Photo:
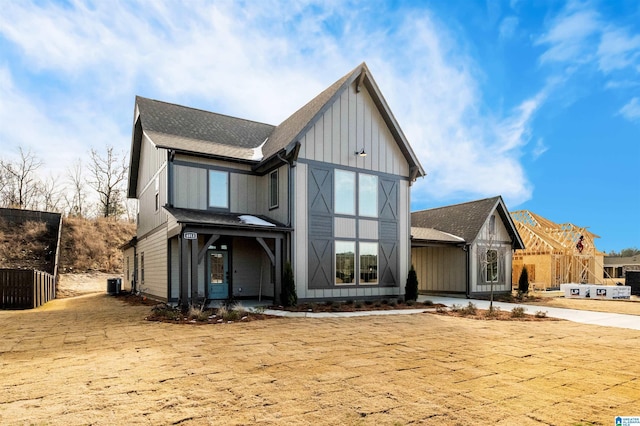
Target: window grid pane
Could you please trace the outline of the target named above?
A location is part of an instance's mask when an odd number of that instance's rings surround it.
[[[378,278],[377,274],[378,264],[378,243],[360,242],[359,247],[360,249],[359,254],[360,266],[359,264],[360,272],[360,284],[378,284]]]
[[[355,260],[355,242],[351,241],[336,241],[335,245],[336,249],[336,274],[335,281],[337,285],[342,284],[354,284]]]
[[[355,215],[355,172],[352,172],[340,170],[335,170],[335,186],[334,190],[335,194],[335,213],[340,214]]]
[[[228,173],[219,171],[209,170],[209,207],[228,208]]]
[[[363,216],[376,217],[378,216],[378,180],[377,176],[365,174],[360,174],[359,177],[359,215]]]

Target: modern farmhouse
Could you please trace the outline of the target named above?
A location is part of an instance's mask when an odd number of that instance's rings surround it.
[[[139,97],[135,101],[128,196],[139,200],[138,234],[125,251],[125,263],[131,266],[124,284],[152,298],[185,305],[195,301],[240,298],[279,300],[284,266],[291,263],[299,301],[402,296],[410,264],[410,185],[425,173],[364,62],[276,126]]]
[[[512,289],[512,258],[514,250],[524,249],[524,244],[502,198],[499,196],[490,198],[411,213],[412,259],[418,277],[420,293],[460,293],[471,297],[491,293],[509,293]]]

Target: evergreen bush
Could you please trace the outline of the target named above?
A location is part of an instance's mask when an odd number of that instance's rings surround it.
[[[417,275],[415,271],[413,264],[410,269],[406,283],[405,294],[405,300],[407,301],[411,300],[416,301],[418,296],[418,284]]]
[[[297,296],[293,274],[291,266],[289,262],[286,262],[284,269],[284,273],[283,278],[281,294],[281,301],[282,305],[286,307],[295,306],[297,303]]]
[[[519,279],[518,286],[518,292],[521,294],[527,294],[529,290],[529,283],[528,272],[526,266],[522,269]]]

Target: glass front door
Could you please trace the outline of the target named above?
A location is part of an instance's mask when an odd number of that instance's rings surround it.
[[[208,292],[208,299],[227,299],[229,294],[228,265],[228,253],[220,251],[209,251],[208,254],[209,259],[208,266],[209,277]]]

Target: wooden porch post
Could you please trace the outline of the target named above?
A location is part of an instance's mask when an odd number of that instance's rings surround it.
[[[181,233],[179,237],[180,243],[179,250],[179,254],[180,262],[179,260],[180,282],[179,303],[182,308],[186,308],[189,306],[188,293],[189,293],[188,286],[188,259],[187,255],[188,245],[188,239],[187,241]]]
[[[191,298],[190,303],[194,303],[198,297],[198,239],[191,240]]]
[[[276,238],[275,241],[275,282],[274,289],[276,293],[274,296],[274,301],[279,300],[282,287],[282,273],[283,269],[282,260],[282,238]]]

